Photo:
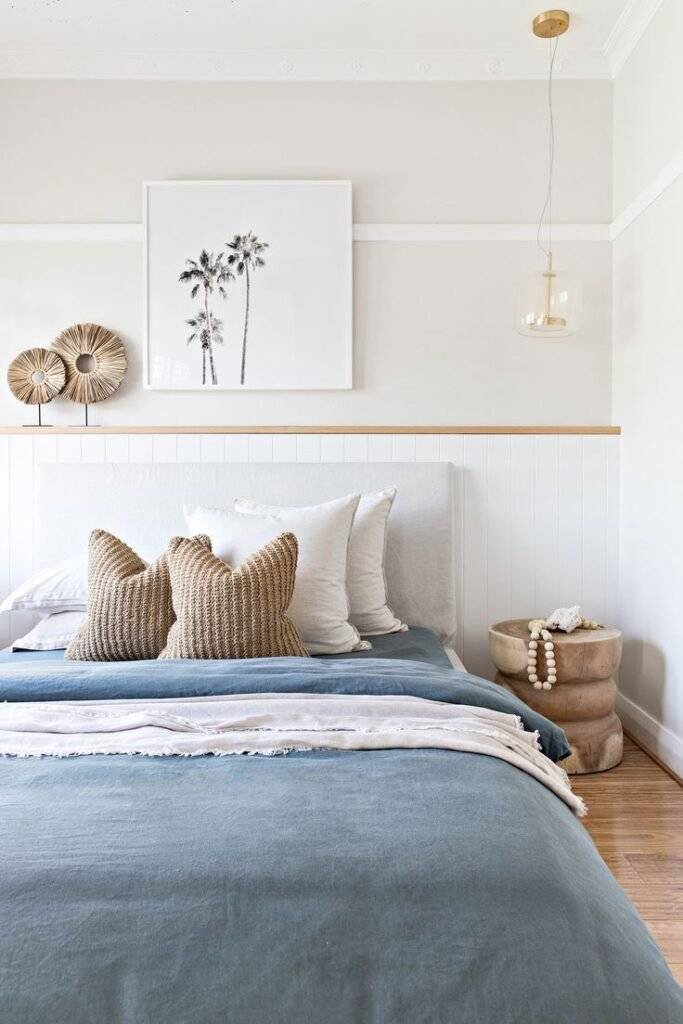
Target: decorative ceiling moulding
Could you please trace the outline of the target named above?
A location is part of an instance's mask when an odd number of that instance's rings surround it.
[[[665,193],[679,178],[683,173],[683,149],[663,168],[650,183],[615,219],[612,223],[609,235],[613,241],[620,236],[633,222]]]
[[[0,50],[0,77],[16,79],[93,79],[269,81],[475,81],[543,79],[547,76],[545,52],[456,50],[420,51],[367,50],[245,51],[131,50],[121,51]],[[557,66],[558,79],[605,79],[610,77],[610,69],[603,49],[564,50]]]
[[[361,223],[352,225],[354,242],[502,242],[537,241],[537,224],[489,224],[483,223],[461,224],[434,223],[430,224],[398,223],[380,224]],[[135,223],[118,223],[68,224],[64,223],[28,224],[0,224],[0,242],[142,242],[142,225]],[[611,236],[609,224],[559,224],[554,226],[554,238],[560,242],[608,242]]]
[[[615,78],[623,67],[648,27],[664,0],[629,0],[614,26],[606,42],[604,51],[610,77]]]

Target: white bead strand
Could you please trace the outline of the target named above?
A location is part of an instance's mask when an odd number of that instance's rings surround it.
[[[557,681],[557,669],[554,643],[552,633],[548,627],[548,620],[540,619],[535,619],[528,622],[530,638],[528,645],[527,668],[528,681],[538,690],[550,691]],[[547,674],[545,682],[540,680],[538,674],[538,651],[539,647],[544,655]],[[580,622],[579,628],[595,630],[601,628],[601,624],[593,620],[582,618]],[[555,621],[554,617],[549,621]]]
[[[546,620],[531,620],[528,625],[530,636],[527,659],[527,669],[528,681],[537,690],[550,690],[557,680],[554,644],[551,631],[547,628]],[[540,680],[538,674],[537,659],[539,646],[544,654],[547,671],[547,677],[545,681]]]

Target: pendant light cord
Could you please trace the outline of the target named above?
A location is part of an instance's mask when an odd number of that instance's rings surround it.
[[[549,40],[550,45],[549,49],[550,55],[547,97],[548,107],[548,155],[549,161],[547,190],[544,203],[539,220],[537,234],[537,245],[549,260],[552,249],[552,193],[555,152],[555,134],[553,104],[553,75],[559,40],[559,36]],[[547,249],[541,241],[542,228],[547,213]]]

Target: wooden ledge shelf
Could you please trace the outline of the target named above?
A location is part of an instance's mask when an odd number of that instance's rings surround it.
[[[222,426],[214,425],[178,426],[160,425],[124,426],[120,425],[102,426],[65,426],[40,427],[0,426],[0,435],[42,435],[151,434],[257,434],[280,435],[284,434],[337,435],[363,434],[370,435],[579,435],[588,436],[603,435],[612,436],[621,434],[620,426],[490,426],[483,425],[455,426],[433,425],[428,426],[384,425],[377,426],[341,425],[270,425]]]

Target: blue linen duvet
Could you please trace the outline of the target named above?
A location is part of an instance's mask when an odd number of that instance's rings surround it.
[[[0,1023],[11,1024],[452,1024],[681,1024],[683,997],[649,934],[568,807],[529,775],[499,760],[469,753],[420,749],[299,753],[278,757],[177,757],[99,756],[0,760]],[[538,729],[545,751],[555,760],[567,753],[564,733],[496,686],[444,667],[400,659],[272,659],[244,662],[157,662],[104,665],[66,663],[55,657],[11,656],[0,665],[0,700],[98,699],[253,692],[399,693],[520,713],[527,728]]]

